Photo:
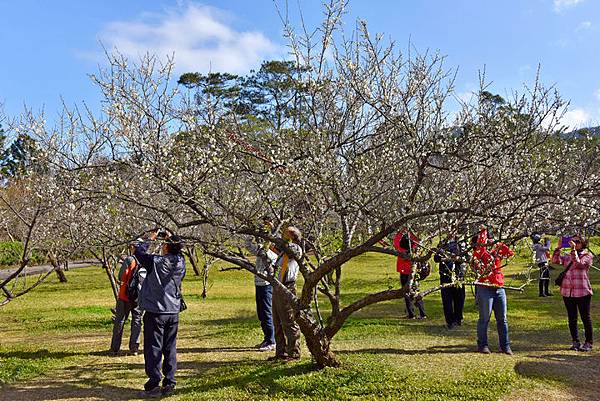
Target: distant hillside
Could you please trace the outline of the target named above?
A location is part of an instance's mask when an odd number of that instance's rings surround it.
[[[563,133],[562,135],[566,138],[575,138],[583,136],[587,134],[589,134],[595,137],[600,137],[600,126],[595,126],[597,127],[592,127],[582,128],[568,132]]]

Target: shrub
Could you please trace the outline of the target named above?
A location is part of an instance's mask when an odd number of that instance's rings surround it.
[[[19,241],[0,241],[0,266],[10,266],[14,265],[19,264],[22,256],[23,250],[23,244]],[[33,251],[30,257],[30,264],[39,264],[45,261],[45,257],[39,252]]]

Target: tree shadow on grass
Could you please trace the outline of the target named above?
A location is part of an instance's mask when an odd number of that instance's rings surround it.
[[[46,358],[57,359],[62,359],[78,355],[84,354],[89,355],[89,353],[72,352],[58,351],[50,351],[46,349],[41,349],[34,351],[23,351],[19,350],[9,351],[0,351],[0,357],[5,358],[16,358],[26,360],[34,360]]]
[[[98,363],[87,366],[70,366],[35,380],[0,386],[0,401],[31,401],[71,399],[120,400],[139,399],[143,384],[145,380],[143,359],[129,362]],[[269,393],[280,393],[285,390],[277,383],[281,378],[302,374],[315,370],[315,365],[306,360],[298,363],[290,364],[242,360],[230,360],[226,361],[179,361],[177,376],[179,383],[178,394],[199,393],[218,390],[224,387],[243,389],[252,384],[259,386]],[[211,349],[198,349],[192,348],[178,351],[182,352],[238,351],[242,350],[237,348]],[[135,381],[137,385],[122,385],[123,381],[129,382]]]
[[[178,394],[200,394],[215,391],[219,391],[225,388],[235,388],[243,391],[251,388],[260,393],[266,398],[276,395],[289,395],[292,390],[281,385],[282,379],[305,374],[315,371],[317,366],[307,360],[291,364],[286,364],[282,362],[272,362],[242,361],[222,363],[212,363],[211,367],[204,363],[187,363],[188,372],[182,373],[182,378],[191,379],[186,385],[178,390]],[[208,372],[208,368],[214,368],[215,372]],[[295,396],[304,396],[299,391]]]
[[[574,352],[573,354],[557,354],[535,355],[529,356],[530,360],[518,362],[515,366],[516,373],[522,376],[538,379],[558,381],[568,385],[570,392],[575,400],[600,400],[600,368],[600,355],[583,354]]]
[[[177,351],[178,354],[191,353],[200,353],[223,352],[233,353],[237,352],[243,353],[250,352],[254,352],[258,349],[251,347],[206,347],[208,348],[202,347],[192,347],[190,348],[178,348]]]
[[[111,384],[107,384],[106,378],[102,377],[105,367],[93,366],[70,366],[59,372],[55,372],[46,376],[33,381],[23,382],[12,385],[4,385],[0,394],[0,400],[21,401],[33,401],[67,399],[127,400],[136,399],[141,389],[126,388]]]
[[[378,354],[411,355],[430,354],[450,354],[470,352],[474,352],[474,347],[469,347],[465,345],[442,345],[438,346],[434,346],[421,349],[411,349],[389,348],[366,348],[350,350],[337,350],[336,354],[359,354],[363,353]]]

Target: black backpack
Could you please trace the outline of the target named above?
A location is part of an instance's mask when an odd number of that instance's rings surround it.
[[[136,265],[132,274],[126,286],[126,295],[130,302],[137,302],[141,288],[142,284],[146,274],[146,271],[135,258]]]

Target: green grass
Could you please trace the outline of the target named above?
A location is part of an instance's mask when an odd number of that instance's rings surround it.
[[[425,303],[429,319],[425,321],[403,320],[403,301],[397,300],[371,306],[353,315],[333,341],[333,348],[342,362],[341,368],[316,370],[305,347],[301,362],[288,364],[266,362],[267,354],[257,352],[251,347],[260,341],[261,333],[255,314],[253,279],[248,273],[239,271],[220,272],[213,268],[208,300],[201,300],[201,281],[190,274],[183,285],[189,309],[182,314],[178,342],[178,392],[169,399],[188,400],[486,400],[508,399],[596,399],[600,386],[594,378],[600,374],[600,354],[596,351],[586,355],[565,351],[569,338],[564,307],[556,289],[554,298],[537,298],[537,282],[533,282],[523,293],[508,292],[508,313],[511,338],[515,355],[511,357],[495,352],[488,356],[475,353],[477,311],[471,294],[467,295],[464,326],[450,332],[445,328],[439,293],[427,297]],[[61,284],[53,278],[38,289],[0,309],[0,399],[20,400],[43,399],[134,399],[145,380],[142,356],[109,358],[101,353],[108,348],[112,328],[110,308],[115,304],[106,277],[100,267],[68,271],[69,283]],[[342,303],[347,304],[367,293],[399,285],[394,259],[383,255],[370,255],[357,258],[345,267]],[[524,252],[507,270],[508,284],[520,284],[527,259]],[[437,267],[422,287],[430,288],[438,283]],[[600,274],[594,270],[591,275],[596,291],[600,290]],[[594,299],[593,318],[597,333],[600,314]],[[493,321],[490,326],[490,345],[498,342]],[[326,318],[326,300],[320,297],[319,301]]]

